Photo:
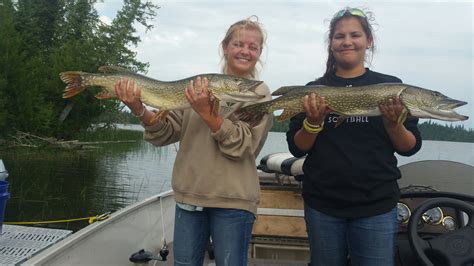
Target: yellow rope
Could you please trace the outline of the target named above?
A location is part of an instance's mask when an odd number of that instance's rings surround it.
[[[108,218],[110,214],[110,212],[106,212],[106,213],[99,215],[89,217],[70,219],[61,220],[41,221],[20,222],[3,222],[3,224],[14,225],[26,225],[43,224],[62,223],[78,221],[84,220],[88,220],[89,224],[91,224],[97,221],[102,221]]]

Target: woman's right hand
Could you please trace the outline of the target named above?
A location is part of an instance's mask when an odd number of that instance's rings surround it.
[[[304,110],[306,114],[306,118],[309,123],[315,125],[319,125],[323,124],[324,121],[326,116],[330,111],[330,110],[327,105],[324,97],[319,97],[314,93],[310,93],[309,95],[305,95],[303,100],[303,104]]]
[[[131,111],[133,114],[138,115],[143,113],[144,107],[140,99],[141,91],[139,87],[135,85],[135,81],[124,78],[116,82],[115,87],[115,91],[117,98],[121,100]]]

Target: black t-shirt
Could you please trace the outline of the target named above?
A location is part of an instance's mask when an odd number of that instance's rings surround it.
[[[338,115],[334,113],[328,114],[325,121],[324,129],[318,135],[314,145],[309,152],[300,151],[293,142],[294,136],[301,127],[306,113],[300,113],[291,119],[287,136],[287,140],[290,152],[296,157],[307,156],[303,165],[304,176],[303,181],[303,198],[310,207],[333,216],[351,218],[365,217],[377,215],[387,212],[393,208],[399,199],[399,189],[397,180],[401,175],[397,165],[397,160],[394,154],[395,150],[389,137],[385,130],[381,116],[371,117],[349,117],[342,124],[335,128],[334,126],[337,121]],[[354,87],[380,83],[402,82],[396,77],[367,70],[363,75],[353,78],[344,78],[338,77],[334,74],[309,83],[306,85],[321,85],[343,87]],[[408,152],[397,152],[401,155],[409,156],[417,152],[421,147],[421,137],[417,127],[418,118],[408,117],[404,124],[407,129],[413,133],[416,138],[416,146]]]

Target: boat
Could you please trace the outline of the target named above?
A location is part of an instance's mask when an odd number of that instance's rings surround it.
[[[401,198],[397,206],[400,231],[398,235],[396,261],[398,265],[472,265],[474,261],[473,245],[474,241],[474,193],[466,194],[449,191],[439,191],[430,183],[459,181],[464,186],[473,186],[474,166],[466,164],[442,160],[425,160],[405,164],[400,167],[402,173]],[[175,203],[172,191],[167,191],[112,213],[109,218],[92,224],[72,234],[22,263],[22,265],[134,265],[138,263],[153,265],[173,265],[173,234]],[[301,195],[302,158],[295,158],[288,153],[275,153],[263,157],[258,168],[261,175],[261,202],[259,206],[249,249],[249,265],[309,265],[309,249],[303,214],[303,201]],[[215,265],[211,246],[206,254],[205,265]]]

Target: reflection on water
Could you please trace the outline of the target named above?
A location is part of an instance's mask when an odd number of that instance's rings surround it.
[[[10,175],[8,179],[10,185],[9,189],[11,197],[7,202],[5,221],[34,221],[57,220],[94,216],[109,211],[113,211],[142,199],[170,188],[170,174],[176,151],[173,145],[159,148],[153,146],[143,141],[138,141],[134,143],[105,144],[96,149],[85,151],[53,151],[40,150],[18,151],[14,153],[2,151],[0,155]],[[67,225],[63,224],[52,225],[52,227],[66,228],[75,230],[86,226],[86,222],[75,222]]]
[[[94,216],[109,211],[114,211],[125,206],[171,188],[170,178],[178,144],[164,147],[155,147],[143,141],[131,143],[101,144],[99,148],[87,151],[58,151],[34,150],[10,152],[6,151],[0,151],[0,156],[10,174],[9,178],[11,198],[7,202],[5,221],[35,221],[58,220]],[[410,161],[424,159],[451,159],[474,165],[473,155],[474,143],[431,142],[425,141],[422,149],[415,157],[399,158],[400,164],[404,164]],[[265,145],[257,158],[258,163],[263,155],[275,152],[288,152],[284,133],[270,133]],[[75,223],[47,225],[51,227],[76,230],[86,226],[88,222],[73,222]]]

